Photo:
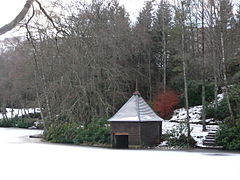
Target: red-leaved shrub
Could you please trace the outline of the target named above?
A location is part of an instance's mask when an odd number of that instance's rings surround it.
[[[178,95],[173,91],[166,91],[165,93],[163,92],[156,96],[153,101],[153,107],[155,111],[160,116],[165,119],[170,117],[172,114],[177,104],[178,106],[179,100]]]

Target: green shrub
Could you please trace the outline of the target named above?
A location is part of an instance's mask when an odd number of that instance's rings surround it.
[[[239,115],[240,115],[240,85],[238,84],[234,84],[236,85],[232,85],[229,89],[229,97],[232,109],[235,117]]]
[[[84,144],[109,144],[110,142],[110,129],[109,125],[106,120],[106,118],[93,120],[92,122],[85,126],[81,126],[81,124],[75,122],[71,122],[66,116],[64,117],[62,116],[58,118],[60,119],[54,120],[51,124],[48,120],[48,125],[45,131],[44,132],[44,138],[49,141],[59,143],[63,143]]]
[[[206,114],[207,118],[213,118],[219,120],[223,120],[228,117],[230,116],[230,115],[227,103],[226,97],[224,97],[222,101],[219,102],[217,108],[215,112],[214,108],[215,107],[211,104],[207,106],[206,110]],[[237,84],[229,87],[229,97],[233,113],[235,117],[239,116],[240,114],[240,85],[238,85]]]
[[[182,147],[180,148],[189,147],[194,147],[196,143],[194,139],[192,137],[188,137],[184,134],[182,134],[178,137],[172,138],[169,139],[168,144],[169,146],[176,147]]]
[[[73,143],[73,139],[76,137],[77,133],[77,127],[78,127],[76,123],[64,122],[59,123],[53,122],[44,132],[44,138],[49,141],[57,143]]]
[[[189,147],[194,147],[196,143],[194,139],[191,137],[187,137],[187,127],[186,123],[179,123],[179,125],[168,132],[164,137],[167,142],[167,145],[173,147],[182,147],[180,148]]]
[[[205,108],[206,115],[206,119],[212,118],[216,117],[216,112],[213,105],[211,104],[207,105],[206,106],[206,110]]]
[[[14,121],[3,119],[4,120],[0,120],[0,127],[15,127]]]
[[[29,118],[12,118],[14,119],[10,119],[6,120],[6,119],[0,121],[0,127],[12,127],[27,128],[34,126],[36,125],[34,124],[36,120],[37,119]]]
[[[104,118],[101,118],[103,119],[96,119],[94,120],[85,127],[79,129],[77,137],[74,139],[74,143],[77,144],[85,143],[88,144],[96,144],[94,143],[101,144],[109,144],[110,142],[110,129],[109,125],[106,120],[108,119]]]
[[[16,127],[23,128],[29,128],[30,127],[35,126],[34,123],[36,120],[37,119],[27,118],[18,118],[15,122]]]
[[[238,71],[232,76],[231,80],[232,82],[236,82],[236,83],[240,81],[240,71]]]
[[[217,135],[216,140],[218,145],[222,146],[226,149],[231,150],[240,150],[240,119],[238,119],[236,124],[229,123],[229,121],[227,121],[220,126],[220,130],[217,133]]]
[[[219,101],[219,103],[216,110],[215,110],[213,105],[211,104],[207,106],[206,111],[206,118],[213,118],[219,120],[223,120],[227,117],[231,115],[230,114],[229,112],[227,102],[225,97],[220,103]]]

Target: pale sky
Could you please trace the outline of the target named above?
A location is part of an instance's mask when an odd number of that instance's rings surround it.
[[[26,0],[0,0],[0,26],[2,26],[11,21],[20,11],[24,5]],[[145,0],[119,0],[120,2],[120,4],[124,4],[126,9],[130,15],[130,19],[134,21],[135,20],[139,13],[139,12],[144,5]],[[11,36],[11,33],[8,33],[0,37],[0,39],[3,39],[5,37]],[[40,0],[44,5],[44,1],[53,1],[51,0]],[[239,2],[239,0],[233,0],[234,3]],[[61,0],[69,2],[71,0]]]
[[[7,23],[13,19],[20,11],[24,5],[26,0],[0,0],[0,26],[1,26]],[[144,3],[145,0],[119,0],[120,2],[120,4],[124,4],[127,10],[130,14],[130,16],[136,16],[138,15],[139,10],[143,7]],[[44,3],[44,0],[40,1]],[[64,1],[68,1],[70,0],[66,0]],[[45,1],[50,1],[48,0],[47,0]],[[130,17],[132,18],[134,17]]]
[[[11,21],[20,11],[24,5],[26,0],[0,0],[0,26],[1,26]],[[130,16],[131,19],[135,19],[134,16],[135,18],[138,14],[141,8],[143,7],[145,0],[119,0],[120,2],[120,4],[124,4],[126,8],[127,11],[129,12]],[[52,1],[50,0],[41,0],[41,2],[48,1]],[[238,0],[233,0],[234,3],[238,2]],[[70,0],[66,0],[64,1],[68,1]]]
[[[24,5],[26,0],[0,0],[0,26],[2,26],[9,22],[14,18],[15,18],[18,13],[20,12]],[[126,8],[126,9],[129,13],[132,20],[135,20],[135,18],[138,14],[141,8],[143,7],[144,3],[145,0],[119,0],[120,2],[120,4],[124,4]],[[10,35],[11,37],[10,33],[7,33],[7,34],[0,37],[0,39],[2,39]],[[44,0],[41,0],[41,1],[44,5]],[[68,0],[62,0],[65,1],[70,1]],[[46,1],[51,1],[49,0],[45,0]]]

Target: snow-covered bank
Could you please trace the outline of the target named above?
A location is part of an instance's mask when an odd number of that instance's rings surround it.
[[[34,108],[20,109],[10,108],[6,108],[6,113],[5,113],[8,119],[9,118],[20,117],[24,115],[38,113],[40,113],[40,108]],[[3,119],[3,113],[0,113],[0,119]]]
[[[208,131],[203,132],[201,122],[202,124],[201,116],[202,106],[200,105],[198,106],[194,106],[189,108],[189,112],[190,128],[192,129],[191,134],[191,135],[197,143],[196,145],[199,147],[203,147],[203,141],[209,132],[213,130],[217,130],[218,129],[218,125],[213,125],[217,123],[212,120],[214,119],[206,119],[206,123],[209,124],[206,126],[207,130]],[[171,119],[169,120],[164,120],[163,123],[163,134],[165,134],[169,132],[173,129],[177,129],[177,128],[179,125],[179,123],[183,122],[186,120],[187,114],[185,108],[181,108],[175,110]],[[218,101],[220,101],[223,99],[223,95],[219,93],[218,97]]]
[[[161,179],[166,180],[217,180],[224,180],[229,179],[234,180],[238,180],[240,176],[239,166],[240,158],[240,154],[213,152],[194,152],[147,150],[122,150],[84,147],[78,146],[71,146],[43,143],[34,143],[27,138],[28,135],[39,133],[41,131],[35,130],[11,129],[4,129],[0,128],[0,144],[1,148],[0,179],[7,180],[96,180],[157,180]]]
[[[203,132],[202,129],[202,125],[200,124],[190,124],[190,128],[192,129],[191,134],[191,135],[197,143],[196,145],[200,147],[203,147],[203,140],[207,135],[209,131],[215,130],[219,127],[216,125],[207,125],[207,131]],[[176,129],[179,125],[179,123],[173,122],[167,121],[169,120],[164,120],[163,123],[163,134],[165,134],[169,132],[173,129]]]

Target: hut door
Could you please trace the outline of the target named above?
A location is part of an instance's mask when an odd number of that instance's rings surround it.
[[[117,148],[125,149],[128,148],[128,135],[124,134],[116,134],[114,135],[115,143],[114,147]]]

